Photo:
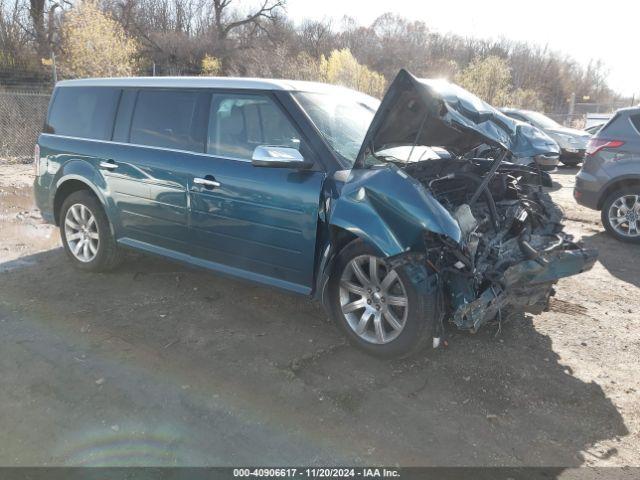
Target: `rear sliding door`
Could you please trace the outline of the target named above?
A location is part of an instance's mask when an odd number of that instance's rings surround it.
[[[106,173],[119,211],[123,235],[122,243],[154,249],[165,249],[189,253],[190,239],[188,228],[190,167],[193,158],[204,154],[210,93],[202,90],[148,88],[125,90],[122,97],[113,136],[115,146],[111,165]]]

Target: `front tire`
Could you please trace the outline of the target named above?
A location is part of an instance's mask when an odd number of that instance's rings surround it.
[[[428,288],[430,279],[428,270],[422,265],[408,264],[392,269],[384,259],[379,257],[374,249],[360,240],[354,240],[339,253],[329,283],[329,289],[332,318],[352,344],[369,354],[383,358],[406,357],[418,352],[431,342],[434,332],[436,296],[434,290]]]
[[[86,190],[80,190],[69,195],[62,204],[59,217],[61,238],[65,251],[76,268],[86,271],[95,272],[110,271],[120,263],[121,256],[111,229],[111,225],[101,204],[93,194]]]
[[[617,239],[623,241],[633,243],[640,243],[640,185],[636,186],[621,188],[609,194],[603,203],[601,214],[601,218],[603,225],[608,232]]]

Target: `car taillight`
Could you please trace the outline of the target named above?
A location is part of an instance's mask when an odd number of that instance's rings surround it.
[[[36,144],[34,148],[34,160],[35,174],[36,176],[40,176],[40,149],[38,144]]]
[[[625,142],[618,140],[599,139],[591,138],[587,144],[586,149],[586,155],[593,155],[601,150],[605,148],[614,149],[624,145]]]

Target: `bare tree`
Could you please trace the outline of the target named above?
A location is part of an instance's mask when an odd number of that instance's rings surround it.
[[[134,38],[141,47],[138,52],[142,72],[150,72],[154,63],[159,74],[201,74],[203,59],[220,61],[220,74],[286,77],[313,79],[317,77],[320,56],[330,57],[333,52],[348,49],[358,64],[391,80],[400,68],[407,68],[418,76],[456,78],[475,61],[497,58],[505,63],[510,74],[506,79],[508,91],[518,95],[518,103],[533,105],[540,101],[545,111],[560,113],[567,110],[568,100],[574,92],[578,99],[588,97],[590,102],[601,103],[613,101],[617,97],[606,84],[606,67],[596,61],[585,67],[567,56],[546,47],[502,39],[490,40],[441,33],[431,30],[426,22],[408,19],[392,14],[384,14],[368,26],[346,17],[335,28],[329,20],[308,20],[297,26],[285,14],[286,0],[152,0],[96,0],[102,11],[118,22],[129,36]],[[58,46],[60,26],[64,23],[64,13],[74,0],[0,0],[2,15],[0,22],[0,50],[4,59],[29,58],[33,66],[53,50],[63,55]]]
[[[36,51],[40,58],[48,58],[51,52],[55,47],[54,43],[56,39],[57,27],[56,23],[58,13],[72,5],[71,0],[29,0],[28,10],[31,24],[30,28],[24,27],[29,32],[30,32],[36,43]]]
[[[320,57],[320,55],[328,55],[333,50],[336,45],[335,39],[335,35],[333,34],[331,21],[324,21],[308,20],[303,22],[299,32],[301,40],[301,46],[304,51],[314,57]]]
[[[248,14],[243,18],[239,18],[236,11],[232,8],[233,0],[213,0],[213,24],[215,35],[217,42],[216,49],[216,55],[221,59],[223,73],[228,73],[233,49],[230,40],[235,32],[242,29],[250,36],[254,36],[256,32],[260,31],[268,35],[269,33],[264,24],[266,22],[273,21],[278,18],[278,12],[285,8],[286,0],[263,0],[262,4],[254,11]]]
[[[20,59],[25,57],[28,50],[29,35],[22,27],[22,11],[18,1],[12,1],[0,0],[0,58],[3,64],[11,65],[17,63]]]

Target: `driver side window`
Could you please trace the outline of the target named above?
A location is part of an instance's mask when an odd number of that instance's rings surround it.
[[[255,148],[261,145],[280,146],[294,148],[300,150],[301,138],[294,127],[286,116],[270,97],[263,95],[229,94],[214,94],[211,103],[207,148],[207,153],[218,156],[246,160],[251,160]]]

